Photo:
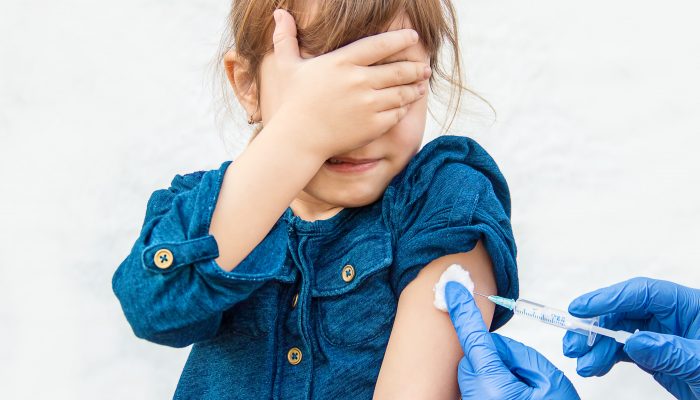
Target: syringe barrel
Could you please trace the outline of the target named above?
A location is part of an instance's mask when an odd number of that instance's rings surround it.
[[[518,299],[515,304],[514,313],[574,332],[581,334],[588,337],[588,345],[592,347],[597,333],[591,330],[591,326],[598,326],[599,322],[599,318],[577,318],[564,311],[555,309],[523,299]]]

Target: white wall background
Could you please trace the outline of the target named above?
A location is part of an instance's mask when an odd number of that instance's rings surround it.
[[[0,319],[0,396],[5,399],[54,398],[146,399],[171,398],[189,349],[175,349],[151,344],[134,337],[111,290],[111,276],[140,231],[148,196],[178,173],[214,168],[239,153],[244,139],[225,147],[218,136],[206,65],[214,55],[227,11],[228,1],[199,0],[173,1],[4,0],[0,12]],[[499,116],[493,125],[488,114],[466,114],[450,132],[473,136],[497,159],[512,188],[514,229],[519,246],[522,296],[562,308],[577,294],[640,274],[700,287],[700,192],[698,188],[700,133],[700,26],[695,22],[700,9],[695,1],[643,2],[630,0],[581,2],[459,0],[458,9],[469,84],[495,106]],[[540,350],[571,378],[583,398],[662,399],[670,397],[650,377],[630,365],[620,365],[604,378],[582,379],[575,374],[575,361],[561,356],[561,332],[516,319],[500,331]],[[239,124],[225,126],[228,137],[248,129],[241,114]],[[439,123],[431,120],[425,140],[438,134]]]

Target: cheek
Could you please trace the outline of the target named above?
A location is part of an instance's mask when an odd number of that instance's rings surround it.
[[[404,160],[410,159],[418,150],[422,142],[425,130],[427,111],[427,98],[425,97],[414,103],[410,108],[408,112],[391,130],[387,135],[391,140],[391,147],[394,151],[396,156]]]

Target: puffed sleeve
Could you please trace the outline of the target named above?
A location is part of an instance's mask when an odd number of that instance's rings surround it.
[[[232,161],[228,160],[217,169],[175,176],[169,188],[156,190],[148,201],[141,231],[128,256],[121,263],[112,277],[112,289],[119,300],[124,313],[136,336],[157,343],[174,347],[182,347],[214,336],[219,327],[223,312],[244,299],[267,281],[281,275],[287,248],[287,232],[280,219],[262,241],[230,272],[225,271],[214,260],[220,255],[216,240],[208,231],[225,171]]]
[[[445,255],[471,251],[481,239],[490,256],[499,297],[518,298],[518,280],[516,260],[516,246],[510,222],[510,196],[507,184],[495,162],[485,150],[470,138],[445,134],[425,145],[400,174],[394,178],[387,189],[388,197],[391,204],[391,223],[396,243],[395,262],[391,271],[391,284],[397,297],[417,275],[421,268],[438,258]],[[490,330],[498,329],[512,317],[512,312],[501,307],[496,307]]]

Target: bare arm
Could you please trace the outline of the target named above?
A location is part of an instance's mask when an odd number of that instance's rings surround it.
[[[453,263],[459,264],[469,271],[477,290],[481,293],[496,294],[496,286],[490,258],[482,243],[478,243],[470,252],[447,255],[436,259],[422,269],[418,276],[402,291],[399,301],[397,313],[374,393],[374,400],[402,398],[421,399],[459,399],[459,388],[457,382],[457,366],[464,354],[448,314],[437,309],[433,305],[434,293],[432,289],[444,270]],[[494,305],[478,297],[476,301],[482,313],[486,325],[490,326],[494,311]]]
[[[210,226],[210,233],[216,239],[219,250],[219,256],[216,261],[220,267],[227,271],[231,271],[262,241],[295,197],[307,184],[316,173],[325,160],[322,156],[299,145],[295,135],[291,133],[289,124],[280,123],[281,118],[273,118],[235,161],[226,170]]]

